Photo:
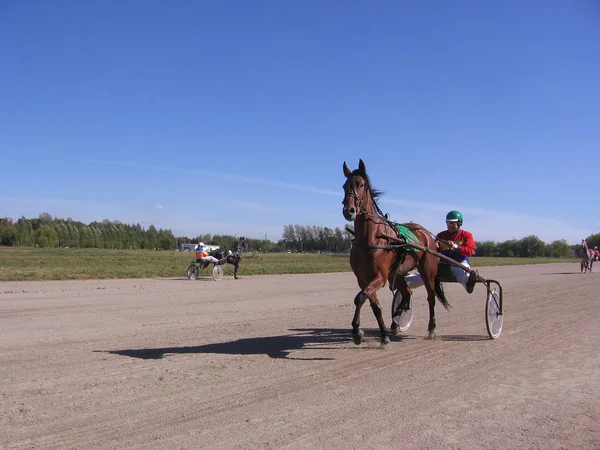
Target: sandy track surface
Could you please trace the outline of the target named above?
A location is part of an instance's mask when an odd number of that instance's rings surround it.
[[[0,283],[0,448],[200,448],[223,449],[240,448],[567,449],[600,449],[600,341],[599,274],[581,275],[576,263],[480,269],[481,276],[498,279],[505,289],[504,331],[497,341],[488,340],[484,321],[485,291],[480,284],[469,297],[459,285],[445,285],[452,308],[449,312],[437,304],[437,339],[425,340],[428,314],[423,290],[416,295],[416,317],[410,330],[381,350],[375,320],[369,306],[363,307],[362,324],[367,336],[362,346],[353,345],[350,334],[356,283],[353,274],[263,276],[196,280],[178,279]],[[380,298],[389,324],[391,295],[386,286]]]

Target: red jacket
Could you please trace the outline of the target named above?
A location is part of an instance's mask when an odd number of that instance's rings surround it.
[[[451,241],[457,244],[458,248],[455,250],[443,250],[441,253],[459,262],[465,261],[470,262],[470,258],[475,252],[475,242],[472,233],[463,229],[459,229],[456,233],[453,234],[446,230],[438,233],[437,238],[447,241]],[[442,259],[440,262],[444,262]]]

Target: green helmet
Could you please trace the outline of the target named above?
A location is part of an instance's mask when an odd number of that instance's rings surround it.
[[[463,222],[463,217],[461,213],[458,211],[454,210],[449,212],[446,216],[446,221],[449,222],[454,222],[454,221],[458,222],[459,226],[461,226]]]

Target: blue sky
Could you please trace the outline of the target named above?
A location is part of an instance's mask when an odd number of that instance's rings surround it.
[[[560,1],[331,1],[208,1],[104,0],[88,1],[2,0],[0,4],[0,150],[3,169],[0,216],[35,217],[41,213],[88,222],[107,219],[171,229],[177,235],[232,234],[279,240],[284,224],[344,227],[341,209],[344,160],[354,170],[362,157],[375,187],[386,192],[380,205],[395,221],[417,221],[434,232],[443,230],[446,211],[460,209],[476,239],[501,241],[533,234],[548,242],[560,238],[572,243],[600,230],[598,142],[600,138],[600,5],[592,0]]]

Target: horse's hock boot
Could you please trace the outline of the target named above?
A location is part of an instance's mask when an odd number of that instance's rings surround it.
[[[472,271],[470,274],[466,284],[466,289],[469,294],[473,292],[475,284],[476,284],[477,280],[477,271]]]

